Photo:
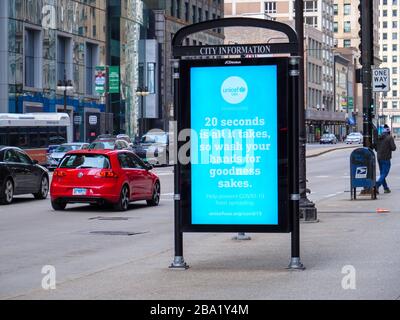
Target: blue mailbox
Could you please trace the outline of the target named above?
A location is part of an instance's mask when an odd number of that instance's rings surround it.
[[[351,190],[351,200],[356,199],[356,194],[357,188],[363,188],[369,190],[372,199],[376,199],[376,160],[375,155],[372,149],[364,147],[365,148],[359,148],[353,151],[350,158],[350,168]]]

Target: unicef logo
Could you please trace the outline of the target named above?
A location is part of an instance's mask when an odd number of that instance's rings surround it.
[[[241,78],[236,76],[234,76],[227,78],[223,83],[221,88],[221,92],[223,99],[227,102],[231,104],[238,104],[244,101],[246,98],[248,94],[248,87],[246,82]]]

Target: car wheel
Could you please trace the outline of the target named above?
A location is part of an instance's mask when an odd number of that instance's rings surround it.
[[[4,205],[8,205],[12,203],[13,199],[14,191],[14,187],[13,183],[11,179],[7,179],[5,183],[1,192],[0,203]]]
[[[34,194],[35,199],[42,200],[47,198],[49,190],[49,181],[47,177],[47,176],[44,175],[41,180],[41,182],[39,192]]]
[[[61,211],[65,209],[67,204],[66,203],[66,202],[59,200],[52,200],[51,202],[52,208],[56,211]]]
[[[129,196],[129,189],[127,185],[124,185],[122,189],[120,194],[120,198],[117,204],[114,205],[115,210],[120,211],[126,211],[128,210],[130,201]]]
[[[150,206],[158,206],[160,201],[160,195],[161,191],[160,184],[159,182],[156,182],[153,189],[152,199],[151,200],[147,200],[147,204]]]

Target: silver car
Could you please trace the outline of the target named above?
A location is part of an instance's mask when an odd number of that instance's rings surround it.
[[[357,132],[352,132],[354,133],[351,133],[346,137],[345,142],[347,144],[362,144],[363,142],[363,135],[361,133]]]
[[[64,156],[67,152],[75,150],[87,149],[90,145],[87,143],[65,143],[56,148],[53,152],[53,153],[47,155],[47,161],[46,165],[48,169],[53,169],[57,168],[60,161]]]

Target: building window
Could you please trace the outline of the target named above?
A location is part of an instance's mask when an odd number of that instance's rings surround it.
[[[397,74],[398,70],[398,68],[397,67],[393,67],[392,69],[392,73],[393,75]]]
[[[397,28],[398,26],[398,25],[397,21],[392,21],[392,28]],[[387,21],[386,24],[387,26]],[[385,22],[384,23],[385,25]]]
[[[388,102],[387,101],[383,101],[382,107],[385,109],[388,107]]]
[[[388,61],[387,56],[383,56],[382,59],[383,62],[387,62]]]
[[[344,15],[350,15],[351,13],[351,4],[344,4]]]
[[[387,40],[387,33],[383,33],[382,36],[382,38],[383,40]]]
[[[338,15],[338,4],[335,4],[333,5],[334,15]]]
[[[387,10],[383,10],[382,13],[383,17],[387,17]]]
[[[383,44],[382,47],[382,49],[385,53],[388,49],[387,44]]]
[[[392,80],[392,84],[393,86],[397,86],[398,82],[397,78],[393,78]]]
[[[397,90],[393,90],[392,93],[392,95],[393,97],[397,97]]]
[[[392,51],[397,51],[397,44],[393,44],[392,47]]]
[[[150,94],[154,94],[156,89],[155,88],[155,78],[156,80],[155,73],[155,63],[148,63],[147,66],[147,85],[148,91]]]
[[[334,32],[338,32],[338,22],[334,22],[333,28]]]
[[[351,32],[351,22],[349,21],[345,21],[344,24],[344,32],[348,33]]]
[[[392,35],[392,40],[397,40],[397,34],[395,31]]]
[[[42,48],[41,31],[33,29],[26,28],[25,31],[24,47],[25,81],[24,80],[25,86],[35,88],[41,88],[41,75],[43,71],[42,68],[42,62],[41,58],[42,54]]]
[[[209,20],[209,12],[207,9],[205,12],[205,19],[206,21]]]
[[[305,12],[317,12],[318,10],[318,2],[314,0],[312,1],[308,1],[306,0],[304,3],[304,8]]]
[[[95,69],[98,63],[99,55],[99,49],[98,45],[91,43],[86,43],[86,63],[85,67],[86,71],[86,94],[89,95],[94,95],[95,75]]]
[[[275,13],[277,12],[276,7],[276,2],[265,2],[265,12],[268,13]]]
[[[202,20],[202,9],[200,8],[198,8],[198,21],[201,22]]]
[[[382,24],[382,28],[386,29],[388,24],[387,21],[383,21]]]
[[[392,15],[393,17],[397,17],[397,10],[392,10]]]
[[[190,13],[189,10],[190,12],[189,7],[189,3],[187,2],[185,2],[185,21],[188,22],[189,22]]]
[[[195,23],[197,22],[196,17],[196,7],[194,4],[192,7],[192,22]]]
[[[343,47],[347,48],[350,47],[351,47],[351,40],[349,39],[345,39],[343,42]]]
[[[397,5],[397,0],[392,0],[392,4],[395,5]]]
[[[393,101],[392,103],[392,107],[393,109],[397,109],[398,105],[398,102],[397,101]],[[400,121],[397,121],[397,119],[400,120],[400,117],[398,116],[396,117],[395,115],[394,119],[395,121],[393,122],[398,123],[400,122]]]
[[[176,0],[177,4],[176,2],[176,16],[179,20],[181,17],[181,0]]]
[[[305,22],[306,24],[311,26],[313,27],[317,27],[317,17],[305,17]]]
[[[63,81],[64,79],[68,80],[72,80],[73,72],[72,65],[73,67],[72,60],[72,39],[67,37],[62,36],[58,36],[57,39],[57,81]]]

